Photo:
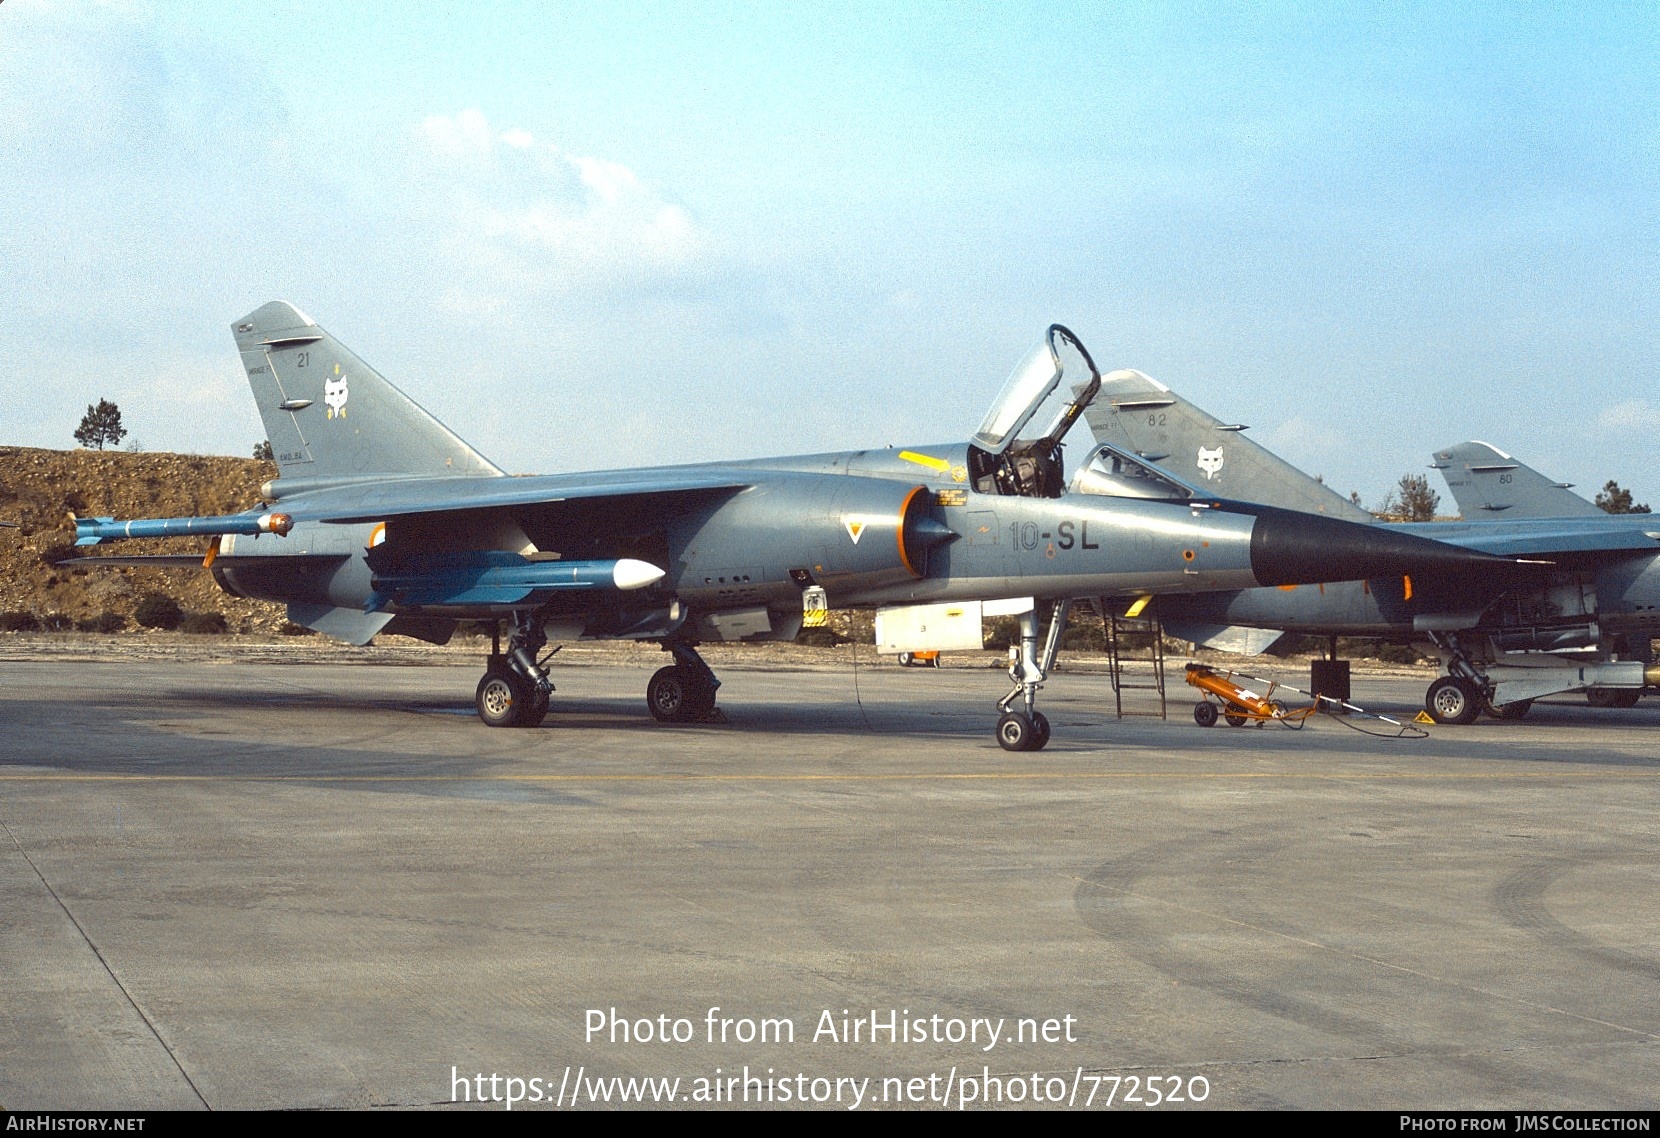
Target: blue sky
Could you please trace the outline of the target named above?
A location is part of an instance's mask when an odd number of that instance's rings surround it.
[[[507,469],[546,472],[964,438],[1009,370],[1050,321],[1070,325],[1104,367],[1138,367],[1369,505],[1446,443],[1481,437],[1589,494],[1612,477],[1660,507],[1660,6],[1620,5],[862,5],[6,3],[0,4],[0,346],[0,443],[65,447],[87,403],[110,397],[143,447],[245,455],[263,435],[232,351],[229,323],[273,297],[292,301]]]

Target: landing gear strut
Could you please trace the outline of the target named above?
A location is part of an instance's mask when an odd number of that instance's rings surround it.
[[[1493,685],[1476,668],[1454,634],[1429,633],[1430,638],[1445,660],[1449,674],[1434,681],[1426,692],[1425,707],[1427,712],[1437,723],[1463,725],[1474,722],[1485,708],[1491,707]]]
[[[719,722],[725,719],[715,707],[716,692],[721,683],[691,644],[677,640],[665,640],[658,643],[673,655],[676,663],[658,670],[648,682],[646,700],[652,716],[660,722]]]
[[[1040,658],[1038,654],[1038,616],[1036,607],[1019,616],[1020,642],[1018,653],[1012,653],[1009,674],[1015,685],[1012,691],[996,704],[1001,715],[994,732],[1000,746],[1007,751],[1033,751],[1042,749],[1050,739],[1051,730],[1047,718],[1035,709],[1036,695],[1054,664],[1071,606],[1071,600],[1053,601],[1050,623]],[[1021,710],[1013,710],[1016,701],[1020,701]]]
[[[539,662],[535,656],[547,642],[541,623],[532,613],[514,613],[506,654],[501,651],[499,624],[492,632],[492,650],[487,662],[486,671],[475,692],[475,706],[481,721],[492,727],[538,727],[547,715],[553,686],[544,665],[546,658]]]

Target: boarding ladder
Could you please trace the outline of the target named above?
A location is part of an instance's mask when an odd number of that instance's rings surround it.
[[[1110,675],[1118,718],[1133,716],[1167,718],[1162,625],[1155,612],[1142,610],[1135,616],[1120,616],[1125,602],[1100,598],[1095,605],[1102,614]],[[1149,691],[1156,694],[1157,710],[1150,708],[1150,700],[1132,698],[1132,707],[1126,710],[1125,691]]]

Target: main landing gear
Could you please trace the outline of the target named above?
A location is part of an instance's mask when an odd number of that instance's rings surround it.
[[[715,708],[716,694],[720,682],[692,645],[676,640],[664,640],[659,644],[674,656],[676,663],[659,669],[647,684],[646,701],[652,716],[660,722],[723,722],[725,717]]]
[[[490,727],[537,727],[545,720],[554,688],[545,666],[552,652],[538,660],[537,655],[547,644],[541,621],[529,613],[514,613],[505,652],[502,648],[499,625],[492,633],[492,650],[475,694],[475,706],[480,719]],[[646,701],[653,718],[663,722],[724,722],[724,717],[714,705],[720,682],[692,645],[678,640],[664,640],[659,644],[674,657],[676,663],[658,670],[647,684]]]
[[[1071,605],[1069,600],[1053,602],[1050,624],[1040,658],[1038,654],[1038,615],[1035,607],[1019,616],[1020,642],[1018,653],[1012,652],[1009,673],[1016,686],[996,704],[1001,715],[994,733],[1000,746],[1007,751],[1039,751],[1049,742],[1051,731],[1047,718],[1035,709],[1035,697],[1054,664]],[[1021,703],[1021,710],[1013,710],[1017,700]]]
[[[547,643],[541,622],[529,614],[515,613],[506,653],[501,652],[499,625],[492,633],[492,651],[487,661],[486,671],[475,692],[475,707],[481,720],[490,727],[535,727],[540,725],[548,711],[553,686],[544,667],[547,657],[538,662],[536,655]]]

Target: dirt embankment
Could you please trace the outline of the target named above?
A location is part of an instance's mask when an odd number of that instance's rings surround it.
[[[63,629],[68,621],[85,625],[102,618],[111,632],[118,616],[125,631],[136,630],[135,611],[146,594],[170,596],[187,613],[218,613],[230,631],[272,633],[287,623],[281,606],[233,598],[219,589],[208,573],[199,569],[83,568],[52,564],[78,554],[204,553],[209,539],[133,541],[77,551],[69,514],[126,518],[224,514],[238,512],[258,502],[258,485],[276,475],[274,464],[265,461],[216,456],[0,447],[0,522],[17,523],[18,528],[0,527],[0,619],[26,628],[31,617],[42,628]]]

